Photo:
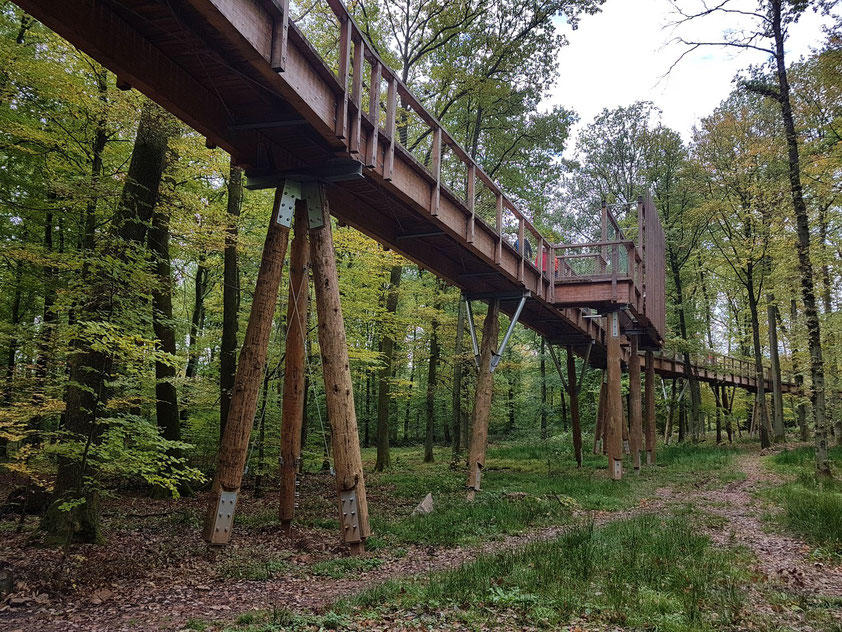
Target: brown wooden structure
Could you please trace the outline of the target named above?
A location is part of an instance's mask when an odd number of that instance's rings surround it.
[[[231,409],[240,411],[226,428],[205,537],[214,542],[228,541],[256,395],[252,382],[262,373],[266,341],[263,328],[274,307],[279,281],[278,254],[285,250],[294,204],[316,205],[319,212],[310,211],[310,247],[337,473],[338,504],[344,540],[360,551],[369,528],[336,276],[328,213],[393,249],[462,290],[467,298],[489,301],[494,305],[482,346],[483,388],[489,393],[498,356],[496,307],[592,365],[607,369],[604,423],[612,477],[621,475],[623,410],[619,388],[621,366],[635,356],[626,347],[629,336],[637,336],[637,347],[648,353],[661,347],[665,326],[664,283],[664,235],[650,196],[637,203],[637,243],[627,237],[613,214],[603,205],[600,241],[584,244],[558,244],[540,234],[506,194],[435,119],[374,51],[340,0],[323,0],[328,19],[318,23],[334,30],[318,39],[337,43],[322,55],[306,36],[307,22],[295,24],[288,0],[15,0],[20,6],[115,73],[120,83],[139,89],[207,137],[208,145],[223,147],[244,170],[251,188],[278,188],[260,278],[265,279],[260,305],[252,309],[250,361],[239,369]],[[283,521],[292,519],[296,451],[290,446],[285,451]],[[752,377],[729,365],[699,368],[701,380],[730,380],[750,389]],[[653,370],[646,371],[645,447],[648,462],[654,462],[653,425]],[[485,438],[490,403],[482,396],[474,412],[474,435]],[[651,368],[664,375],[682,375],[681,360],[655,355]],[[485,446],[472,455],[469,491],[479,490]],[[300,350],[286,390],[301,394]],[[535,262],[526,259],[523,245],[528,238],[538,247]],[[297,433],[297,400],[284,421]],[[567,367],[570,389],[578,386],[570,354]],[[214,531],[215,519],[226,517],[229,532]],[[635,407],[634,445],[642,448]],[[302,243],[294,264],[299,269],[305,259]]]

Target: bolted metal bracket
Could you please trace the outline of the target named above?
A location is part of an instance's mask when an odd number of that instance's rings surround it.
[[[475,491],[481,491],[482,466],[483,467],[481,463],[476,463],[473,470],[470,472],[470,476],[469,481],[467,487]]]
[[[322,228],[324,225],[322,200],[321,195],[321,189],[317,181],[301,182],[302,193],[306,201],[308,213],[308,225],[310,229]]]
[[[289,180],[285,181],[278,210],[276,219],[277,223],[287,228],[291,227],[294,213],[296,199],[301,199],[301,183]]]
[[[306,201],[308,213],[308,222],[310,230],[324,226],[322,207],[321,191],[318,182],[314,181],[285,180],[277,216],[277,223],[288,228],[292,225],[296,200]]]
[[[355,489],[345,490],[339,492],[340,500],[341,521],[343,528],[343,538],[345,542],[358,542],[362,541],[358,512],[357,497]]]
[[[622,475],[623,463],[621,459],[613,459],[613,478],[617,480],[621,479]]]
[[[222,491],[220,494],[209,539],[210,545],[223,545],[227,543],[231,535],[238,493],[235,491]]]

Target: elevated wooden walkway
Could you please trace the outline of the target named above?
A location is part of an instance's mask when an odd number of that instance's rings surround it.
[[[684,374],[680,359],[652,355],[662,346],[665,330],[664,235],[651,197],[638,200],[636,240],[628,238],[616,217],[603,205],[601,231],[593,243],[560,244],[540,234],[506,194],[440,124],[376,54],[340,0],[325,0],[326,15],[318,18],[319,42],[335,42],[320,53],[302,30],[313,26],[290,20],[289,0],[15,0],[21,7],[115,73],[120,85],[137,88],[207,137],[208,145],[223,147],[245,171],[250,188],[278,188],[244,347],[249,346],[248,363],[241,354],[228,422],[222,441],[205,535],[214,544],[226,543],[230,533],[257,393],[268,336],[251,322],[271,321],[280,279],[268,264],[284,258],[293,211],[310,213],[309,234],[329,416],[333,434],[340,516],[345,541],[359,552],[369,531],[364,486],[329,222],[323,220],[329,213],[462,289],[467,298],[490,301],[487,329],[491,343],[483,343],[481,375],[489,380],[495,364],[489,350],[497,347],[496,306],[553,343],[568,346],[568,385],[577,393],[573,351],[607,372],[604,425],[611,477],[618,479],[622,472],[620,365],[624,355],[637,388],[631,413],[636,467],[643,449],[640,426],[640,366],[646,366],[646,458],[654,463],[654,371],[669,376]],[[693,367],[700,379],[752,389],[752,380],[743,365]],[[481,453],[471,457],[470,494],[479,489],[489,411],[475,411],[475,439],[481,438]],[[285,488],[294,489],[295,463],[283,469]],[[535,260],[525,256],[527,239],[535,246]]]

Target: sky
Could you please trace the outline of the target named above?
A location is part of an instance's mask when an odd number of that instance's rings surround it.
[[[638,100],[652,100],[663,112],[662,122],[689,139],[695,122],[709,114],[731,92],[733,78],[740,69],[764,61],[765,54],[755,51],[739,51],[717,47],[705,47],[687,56],[668,76],[664,76],[672,64],[686,48],[680,44],[668,42],[678,34],[690,39],[720,40],[724,31],[738,27],[740,22],[732,15],[709,16],[675,30],[669,25],[676,18],[668,0],[607,0],[599,14],[582,18],[578,29],[574,31],[563,24],[557,24],[569,41],[558,56],[559,76],[545,105],[560,105],[575,110],[581,118],[573,133],[591,121],[602,109],[628,105]],[[793,61],[820,44],[823,39],[821,25],[829,19],[807,12],[790,30],[787,53],[789,61]],[[754,8],[756,0],[733,0],[734,7]],[[683,5],[695,6],[693,0],[684,0]],[[566,154],[572,153],[572,141]]]

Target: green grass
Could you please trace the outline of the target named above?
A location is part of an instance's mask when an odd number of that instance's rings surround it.
[[[359,573],[377,569],[383,564],[383,560],[378,558],[356,557],[348,557],[322,561],[317,563],[312,566],[311,571],[315,576],[323,576],[337,579],[342,578],[351,573]]]
[[[223,562],[219,569],[219,573],[222,577],[239,580],[266,581],[281,573],[290,570],[290,564],[282,557],[267,557],[251,554],[234,554]]]
[[[812,543],[822,548],[822,552],[842,556],[842,482],[837,479],[818,479],[814,473],[815,450],[810,447],[800,447],[795,449],[783,451],[769,458],[767,462],[774,469],[795,478],[768,491],[768,497],[783,510],[772,518],[782,526],[804,537]],[[829,454],[832,470],[838,474],[842,469],[842,447],[830,449]]]
[[[392,617],[405,610],[418,611],[434,618],[442,613],[452,621],[509,621],[514,625],[537,624],[552,627],[579,620],[586,629],[606,624],[676,632],[708,630],[737,624],[742,618],[743,596],[738,586],[747,580],[739,553],[713,547],[691,522],[681,516],[666,518],[648,515],[617,521],[595,529],[592,523],[578,524],[557,540],[532,544],[524,548],[479,559],[456,570],[434,576],[427,582],[408,581],[390,582],[363,593],[348,602],[337,605],[335,611],[358,619]]]
[[[676,445],[663,447],[658,454],[658,468],[645,467],[636,474],[626,458],[626,476],[619,482],[607,478],[605,457],[585,450],[582,469],[575,468],[569,435],[560,435],[546,441],[524,440],[489,445],[481,490],[474,503],[465,503],[465,473],[450,469],[447,453],[438,453],[439,463],[423,464],[420,448],[397,448],[392,453],[392,468],[387,472],[368,475],[367,482],[370,489],[389,489],[388,506],[378,506],[374,492],[371,514],[372,526],[381,543],[390,545],[419,544],[450,546],[475,543],[543,526],[565,524],[571,521],[574,509],[613,511],[630,508],[662,486],[699,485],[699,480],[713,486],[737,477],[731,465],[738,449],[705,445]],[[431,515],[409,518],[410,510],[428,493],[433,493],[435,508]],[[374,464],[374,451],[364,452],[364,462]],[[516,500],[511,495],[515,492],[527,495]]]

